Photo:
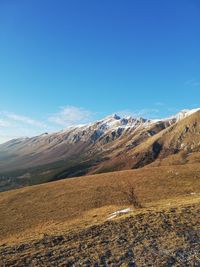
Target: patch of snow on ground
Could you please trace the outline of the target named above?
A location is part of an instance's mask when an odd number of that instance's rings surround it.
[[[119,210],[111,214],[108,218],[108,220],[115,218],[117,215],[125,214],[130,212],[133,210],[131,208],[127,208],[125,209]]]

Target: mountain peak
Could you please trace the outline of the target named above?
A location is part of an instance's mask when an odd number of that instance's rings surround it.
[[[118,120],[121,119],[120,116],[116,115],[118,114],[114,114],[112,115],[114,119]]]
[[[105,117],[106,118],[102,120],[112,120],[112,119],[116,120],[120,120],[122,118],[120,116],[115,113],[110,115],[109,115]]]
[[[180,164],[182,161],[182,152],[186,153],[187,156],[194,152],[200,151],[199,126],[199,109],[193,109],[191,110],[182,110],[177,114],[169,118],[158,120],[152,120],[136,117],[120,116],[113,114],[103,119],[81,126],[75,126],[56,133],[46,134],[26,139],[16,139],[0,145],[0,166],[1,172],[7,173],[18,170],[19,166],[23,166],[23,170],[20,173],[26,174],[30,172],[32,177],[37,176],[35,170],[38,169],[38,176],[41,177],[48,166],[58,166],[56,170],[58,177],[71,177],[89,173],[90,172],[102,172],[105,170],[119,170],[125,168],[137,168],[145,166],[148,164],[160,164],[158,160],[164,160],[170,155],[180,156]],[[54,169],[49,167],[48,174],[50,180],[55,177]],[[21,186],[21,179],[17,177],[17,185]],[[66,162],[70,163],[66,168]],[[188,118],[191,114],[191,120]]]
[[[195,108],[197,109],[184,109],[179,112],[174,116],[172,117],[174,118],[178,121],[179,121],[187,117],[200,110],[200,108]]]

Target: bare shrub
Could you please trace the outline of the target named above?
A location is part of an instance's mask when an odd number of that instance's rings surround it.
[[[121,191],[126,201],[135,208],[137,209],[142,208],[142,205],[136,193],[135,186],[129,182],[126,182],[128,183],[124,183],[126,184],[122,186],[120,191]]]
[[[142,206],[138,198],[138,197],[135,192],[135,188],[134,187],[130,187],[129,189],[128,187],[126,194],[127,194],[127,198],[131,205],[132,205],[136,208],[142,208]]]

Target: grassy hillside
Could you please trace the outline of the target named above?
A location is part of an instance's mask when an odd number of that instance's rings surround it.
[[[189,203],[176,202],[174,207],[144,209],[137,213],[132,212],[131,214],[107,221],[100,224],[88,227],[68,233],[45,235],[42,238],[16,245],[5,245],[0,247],[0,265],[5,266],[79,266],[136,266],[140,267],[149,266],[161,267],[172,266],[199,266],[200,262],[199,254],[200,248],[200,222],[199,218],[200,208],[200,197],[195,200],[187,200]]]
[[[200,241],[199,207],[200,201],[200,164],[186,164],[184,165],[165,166],[109,173],[69,179],[9,191],[0,193],[0,266],[109,266],[198,266],[199,261]],[[136,194],[143,208],[135,209],[128,198],[130,188],[134,188]],[[129,208],[127,214],[113,215],[113,212]]]
[[[0,193],[0,212],[1,216],[0,225],[0,236],[1,242],[12,241],[16,242],[18,238],[22,239],[40,237],[45,233],[50,233],[62,231],[93,224],[104,221],[110,213],[120,208],[125,207],[130,205],[126,192],[128,187],[133,186],[138,197],[144,207],[158,206],[160,202],[167,201],[167,205],[173,205],[175,199],[194,197],[200,193],[200,164],[188,164],[181,166],[159,167],[109,173],[64,180]]]

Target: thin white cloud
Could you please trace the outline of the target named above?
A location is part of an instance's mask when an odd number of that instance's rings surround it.
[[[161,102],[156,102],[155,105],[158,106],[162,107],[165,106],[165,103]]]
[[[7,121],[0,119],[0,127],[5,127],[10,126],[10,125]]]
[[[7,111],[0,111],[0,143],[7,141],[14,138],[25,137],[29,137],[39,135],[45,132],[53,132],[61,130],[61,128],[70,126],[74,125],[87,123],[91,121],[94,114],[86,109],[72,106],[68,106],[60,109],[60,111],[48,117],[43,121],[36,120],[32,118],[22,115]]]
[[[159,113],[159,109],[151,108],[147,109],[149,108],[145,109],[142,109],[138,111],[136,111],[136,114],[138,114],[138,116],[143,116],[141,117],[146,116],[144,117],[149,116],[151,117],[156,115],[155,114]]]
[[[137,110],[133,111],[129,110],[124,110],[116,113],[122,116],[127,116],[138,117],[142,117],[147,118],[147,119],[156,117],[159,112],[159,109],[151,108],[149,108],[145,109]]]
[[[37,120],[35,120],[26,116],[16,114],[7,112],[3,112],[3,113],[5,116],[7,118],[12,121],[18,122],[22,122],[21,123],[30,125],[38,127],[46,127],[46,125],[44,123]]]
[[[187,81],[186,80],[185,84],[192,87],[200,87],[200,81],[199,81],[195,79],[191,79]]]
[[[31,136],[37,135],[47,131],[49,129],[48,125],[43,122],[36,120],[26,116],[13,113],[6,111],[0,111],[0,143],[2,143],[14,138],[17,138]]]
[[[72,106],[69,106],[61,108],[59,112],[52,115],[48,118],[49,121],[54,123],[65,127],[74,125],[86,123],[90,121],[92,117],[92,112],[89,111],[83,108]]]

